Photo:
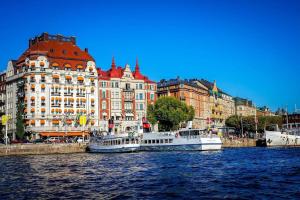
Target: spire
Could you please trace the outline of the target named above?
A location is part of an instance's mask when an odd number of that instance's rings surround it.
[[[217,85],[216,84],[216,80],[214,80],[213,88],[212,91],[216,93],[218,92]]]
[[[112,57],[112,61],[111,68],[113,69],[117,68],[116,67],[114,56]]]
[[[138,72],[139,72],[139,68],[138,57],[136,58],[136,62],[135,71]]]

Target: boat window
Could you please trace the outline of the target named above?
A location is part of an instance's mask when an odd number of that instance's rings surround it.
[[[119,139],[118,141],[118,145],[120,145],[121,141]]]
[[[152,140],[152,143],[155,144],[155,140]]]
[[[160,138],[160,143],[164,143],[162,138],[161,140]]]
[[[131,139],[131,143],[134,144],[135,144],[135,139]]]
[[[151,140],[148,140],[148,143],[151,144]]]
[[[159,144],[159,140],[156,140],[156,143]]]
[[[165,143],[168,143],[168,139],[165,139]]]
[[[126,144],[129,144],[129,139],[126,139]]]
[[[148,142],[148,140],[144,140],[144,143],[147,144]]]
[[[173,143],[173,139],[169,139],[169,143]]]

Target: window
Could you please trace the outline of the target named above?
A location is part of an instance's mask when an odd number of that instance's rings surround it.
[[[154,100],[154,94],[150,94],[150,100]]]
[[[126,83],[126,88],[127,90],[130,89],[130,83]]]
[[[106,91],[104,89],[102,92],[102,98],[106,98]]]
[[[106,109],[106,101],[102,101],[102,109]]]
[[[140,93],[139,95],[139,99],[142,100],[143,98],[143,93]]]
[[[139,85],[139,89],[143,89],[143,84],[141,82]]]
[[[115,82],[115,87],[118,88],[119,88],[119,83],[117,82]]]
[[[140,104],[140,110],[143,110],[144,107],[143,104]]]

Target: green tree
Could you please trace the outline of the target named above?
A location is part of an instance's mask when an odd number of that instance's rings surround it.
[[[155,124],[157,121],[159,124],[159,130],[164,131],[175,130],[179,128],[180,123],[187,122],[185,121],[193,120],[195,113],[194,109],[193,108],[188,106],[184,103],[174,97],[160,97],[156,102],[154,105],[148,106],[147,115],[147,117],[151,124]]]
[[[24,113],[24,104],[25,103],[17,101],[19,102],[17,102],[17,106],[16,123],[16,135],[17,139],[23,139],[24,137],[25,132],[24,123],[23,115]]]
[[[255,117],[253,116],[247,116],[245,117],[234,115],[226,119],[225,124],[229,127],[233,127],[237,129],[235,130],[241,131],[241,126],[243,123],[243,130],[246,131],[251,132],[255,132]],[[258,122],[257,127],[257,131],[261,133],[265,130],[272,126],[276,124],[280,127],[282,126],[282,117],[280,116],[258,116],[257,118]]]

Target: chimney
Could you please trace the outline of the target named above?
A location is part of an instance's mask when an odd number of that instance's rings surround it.
[[[87,54],[88,52],[88,48],[85,48],[84,50]]]
[[[70,39],[73,44],[76,45],[76,37],[75,36],[71,36]]]

